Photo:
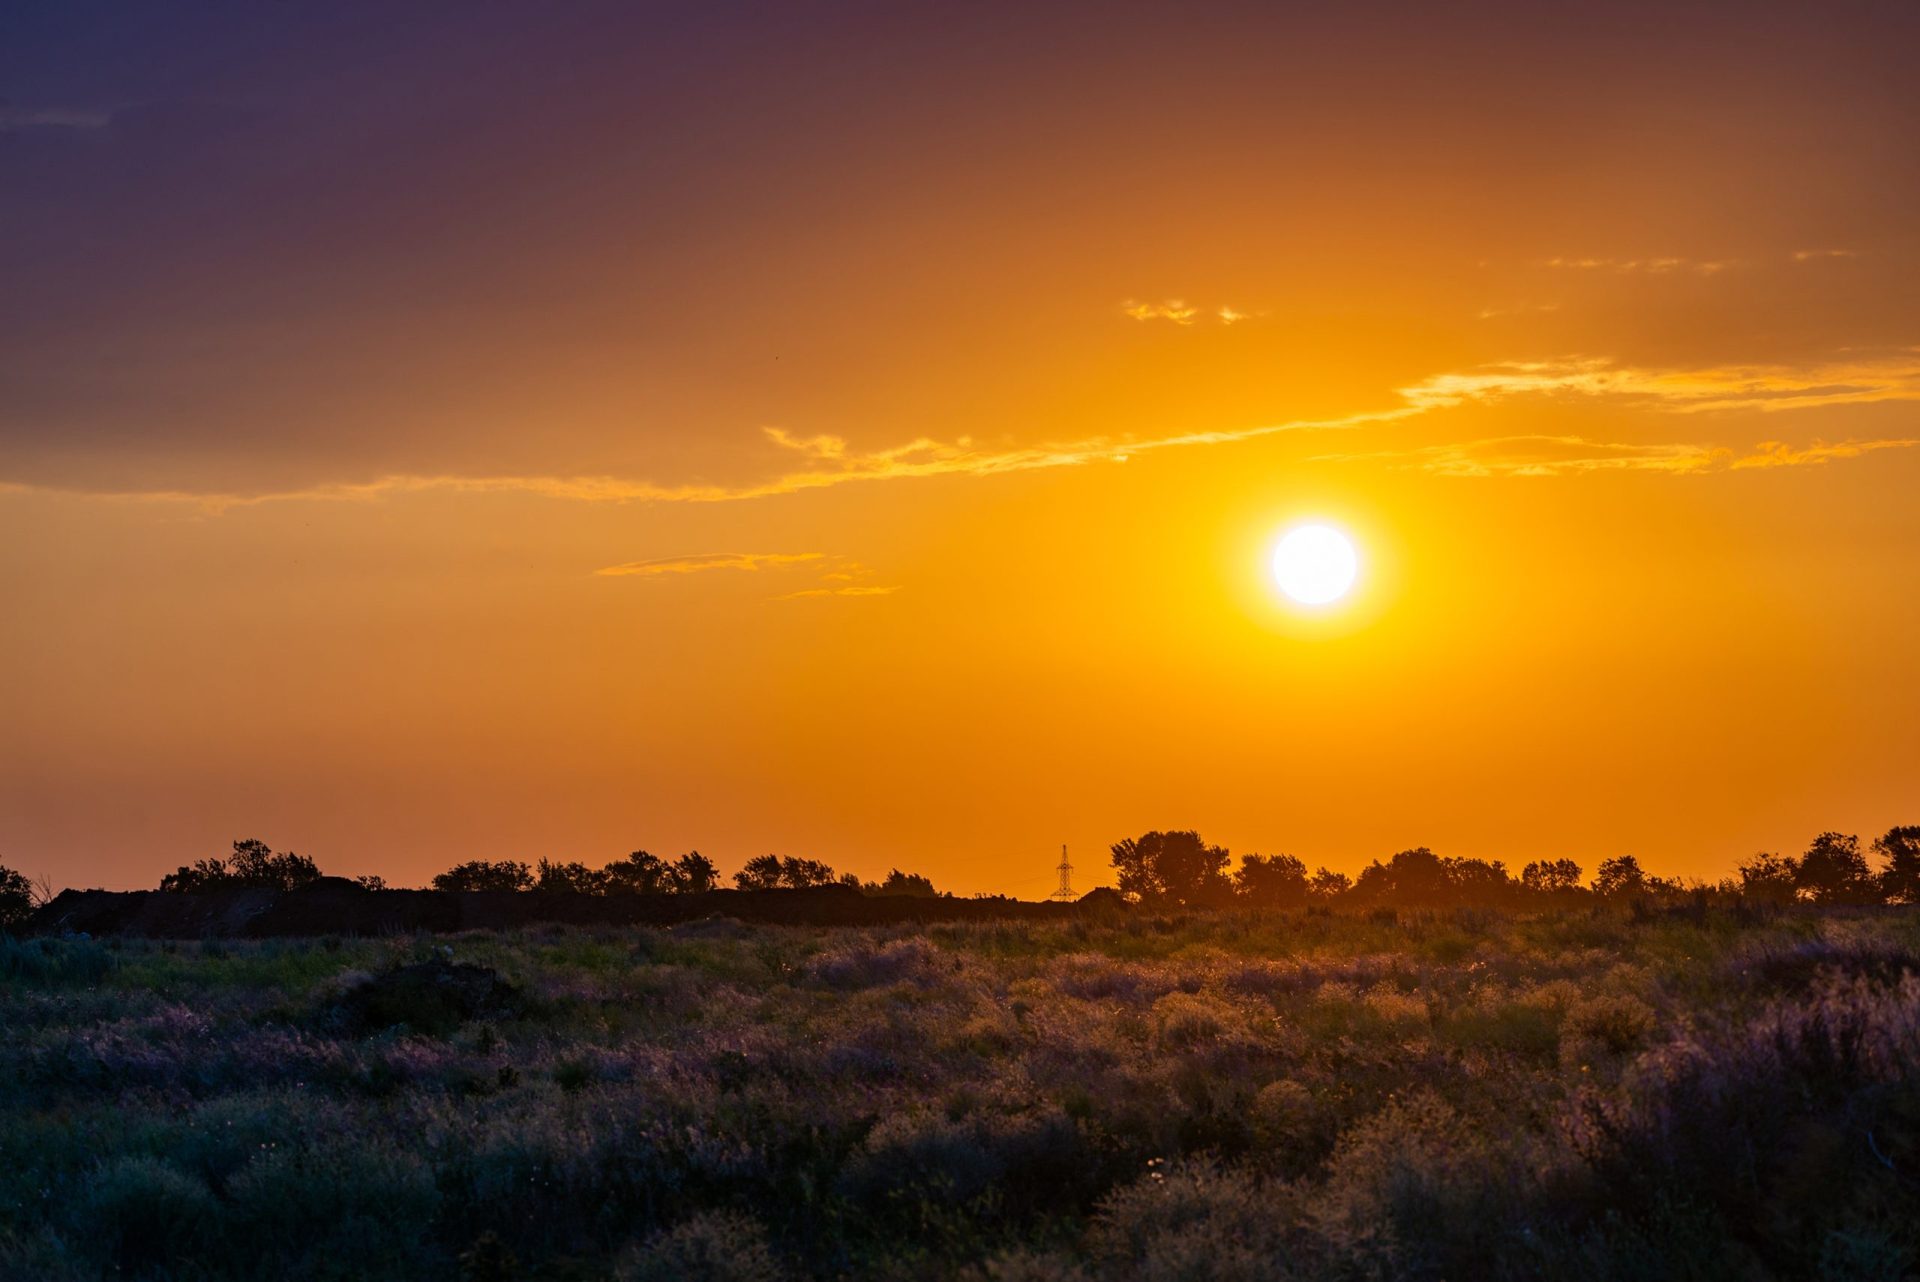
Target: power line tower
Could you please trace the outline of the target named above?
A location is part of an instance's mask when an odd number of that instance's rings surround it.
[[[1049,900],[1070,901],[1078,898],[1071,885],[1071,875],[1072,867],[1067,856],[1067,847],[1063,843],[1061,861],[1057,868],[1059,879],[1058,888],[1049,896]]]

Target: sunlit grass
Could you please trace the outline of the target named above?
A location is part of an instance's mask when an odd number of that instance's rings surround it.
[[[1890,1173],[1920,1159],[1920,1095],[1898,1055],[1920,1052],[1920,931],[1908,913],[1640,913],[1585,908],[1535,917],[1471,910],[1363,914],[1263,911],[835,930],[700,923],[671,930],[555,927],[448,937],[188,942],[1,941],[0,1267],[16,1276],[461,1276],[461,1260],[511,1254],[521,1277],[649,1276],[724,1256],[751,1275],[950,1276],[997,1259],[998,1276],[1608,1276],[1735,1241],[1743,1264],[1785,1275],[1914,1262],[1914,1193]],[[355,1030],[342,1021],[346,996],[372,975],[446,957],[498,971],[514,1005],[465,1021]],[[1707,1125],[1782,1154],[1727,1185]],[[1819,1186],[1792,1235],[1765,1228],[1779,1180]],[[1798,1030],[1777,1046],[1753,1029]]]

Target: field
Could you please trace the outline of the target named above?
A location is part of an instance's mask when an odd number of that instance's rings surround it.
[[[1913,1276],[1920,1245],[1920,915],[1900,910],[1649,909],[1596,905],[1557,913],[1241,911],[842,930],[697,922],[669,929],[552,927],[450,936],[256,941],[0,940],[0,1276],[23,1278],[1128,1278],[1899,1278]]]

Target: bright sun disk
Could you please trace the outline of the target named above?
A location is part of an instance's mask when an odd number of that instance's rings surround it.
[[[1292,529],[1276,544],[1270,564],[1274,580],[1283,593],[1296,602],[1306,605],[1323,605],[1339,599],[1351,589],[1357,576],[1358,558],[1352,541],[1336,528],[1322,524],[1306,524]]]

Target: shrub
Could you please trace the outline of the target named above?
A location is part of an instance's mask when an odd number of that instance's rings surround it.
[[[440,1198],[432,1172],[421,1158],[380,1136],[352,1134],[289,1147],[270,1147],[261,1152],[228,1184],[234,1219],[243,1231],[230,1249],[278,1272],[324,1271],[332,1276],[418,1275],[434,1254],[425,1234],[437,1214]]]
[[[821,953],[808,962],[805,973],[813,982],[835,989],[861,989],[904,982],[926,985],[952,974],[959,961],[919,937],[910,937],[875,946],[870,941],[861,941]]]
[[[45,938],[21,940],[0,933],[0,979],[45,985],[98,983],[117,966],[116,954],[100,941],[80,939],[69,940]]]
[[[199,1259],[219,1237],[222,1217],[216,1200],[203,1182],[162,1161],[148,1157],[118,1157],[107,1162],[88,1179],[71,1217],[73,1237],[82,1250],[106,1261],[120,1272],[134,1274],[173,1270]]]
[[[1837,1259],[1854,1250],[1882,1262],[1920,1246],[1914,1228],[1920,1204],[1908,1173],[1920,1162],[1920,1092],[1911,1070],[1920,1057],[1920,977],[1909,975],[1889,986],[1838,976],[1793,999],[1776,1002],[1755,1017],[1714,1028],[1644,1056],[1620,1093],[1584,1093],[1570,1109],[1566,1131],[1600,1180],[1599,1195],[1618,1215],[1646,1221],[1680,1200],[1693,1203],[1709,1216],[1716,1239],[1745,1238],[1761,1256],[1753,1272],[1807,1277],[1822,1254]],[[1878,1237],[1881,1226],[1898,1228],[1891,1244]]]
[[[1287,1226],[1298,1214],[1286,1187],[1264,1184],[1246,1171],[1225,1170],[1205,1161],[1168,1165],[1155,1159],[1141,1178],[1111,1194],[1102,1202],[1088,1234],[1088,1250],[1105,1271],[1149,1282],[1207,1279],[1211,1282],[1267,1282],[1291,1272]]]
[[[702,1214],[656,1234],[626,1253],[615,1268],[616,1282],[779,1282],[785,1275],[759,1223],[750,1217],[729,1211]]]
[[[1560,1028],[1562,1062],[1571,1067],[1589,1063],[1603,1056],[1626,1054],[1644,1047],[1657,1025],[1657,1015],[1643,1000],[1629,995],[1600,995],[1578,1002],[1568,1010]]]
[[[1180,1052],[1217,1041],[1245,1022],[1234,1009],[1219,1000],[1175,991],[1156,1000],[1153,1007],[1157,1044],[1163,1051]]]
[[[1508,1212],[1500,1206],[1501,1160],[1449,1103],[1424,1088],[1363,1121],[1341,1139],[1330,1162],[1324,1187],[1315,1196],[1308,1215],[1336,1273],[1385,1274],[1401,1277],[1464,1277],[1477,1275]]]
[[[1309,1160],[1317,1160],[1325,1154],[1333,1139],[1333,1119],[1317,1104],[1311,1091],[1298,1080],[1282,1079],[1265,1085],[1255,1096],[1249,1113],[1254,1140],[1265,1150],[1267,1159],[1284,1169],[1301,1171]]]
[[[843,1172],[841,1187],[853,1198],[876,1209],[890,1201],[934,1197],[963,1204],[992,1191],[1005,1211],[1017,1217],[1048,1206],[1072,1205],[1082,1185],[1081,1145],[1075,1125],[1060,1111],[1046,1110],[1015,1115],[978,1111],[956,1121],[939,1113],[920,1111],[894,1114],[874,1126],[861,1151]]]

